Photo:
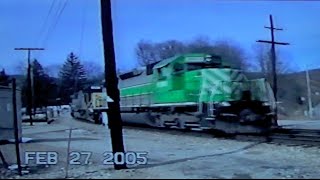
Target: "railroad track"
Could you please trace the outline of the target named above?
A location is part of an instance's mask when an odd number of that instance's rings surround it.
[[[284,129],[278,128],[280,129],[274,129],[272,132],[270,137],[272,142],[277,143],[291,145],[301,145],[306,147],[311,146],[316,146],[320,147],[320,130],[310,129]]]
[[[269,135],[257,135],[247,134],[229,135],[225,135],[217,134],[214,132],[205,130],[199,131],[188,130],[184,130],[173,128],[168,129],[164,128],[151,128],[146,126],[130,125],[126,125],[125,128],[128,129],[137,129],[147,131],[154,131],[172,134],[173,135],[181,135],[181,134],[189,136],[212,137],[224,139],[238,140],[247,141],[258,141],[262,142],[264,141],[268,143],[277,144],[281,144],[291,146],[315,147],[320,147],[320,130],[302,129],[289,129],[279,128],[273,129]]]
[[[269,135],[243,135],[245,134],[240,135],[236,135],[233,139],[247,141],[264,141],[268,143],[275,144],[285,145],[289,146],[293,146],[314,147],[320,147],[320,130],[302,129],[290,129],[278,128],[272,130]]]
[[[237,135],[224,135],[213,131],[203,130],[183,130],[176,128],[168,128],[152,127],[145,125],[135,124],[129,123],[125,123],[123,129],[134,129],[146,131],[150,131],[154,132],[155,131],[175,135],[181,135],[194,136],[210,138],[216,138],[236,140],[249,141],[260,141],[260,142],[264,141],[268,143],[277,144],[282,144],[290,146],[316,147],[320,147],[320,130],[304,129],[296,129],[276,128],[272,130],[268,136],[260,135],[247,135],[243,134]]]

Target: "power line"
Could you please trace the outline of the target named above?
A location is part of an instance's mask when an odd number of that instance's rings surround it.
[[[45,30],[44,37],[41,43],[42,47],[46,47],[47,45],[48,39],[49,41],[49,36],[51,36],[54,30],[57,25],[62,14],[68,2],[68,0],[65,0],[63,4],[62,3],[60,0],[58,4],[57,3],[57,7],[55,13],[52,18],[53,20],[51,24],[50,23],[46,32]],[[42,53],[39,56],[39,58],[42,54]]]
[[[59,0],[54,0],[59,3],[53,3],[56,4],[56,6],[54,7],[56,8],[52,7],[54,9],[50,10],[52,11],[51,15],[52,14],[52,18],[50,19],[53,19],[54,21],[57,17],[58,13],[62,6],[62,2]],[[50,32],[50,28],[52,25],[52,20],[50,21],[51,22],[46,25],[48,26],[45,26],[41,35],[43,35],[40,38],[41,41],[38,42],[42,44],[39,45],[42,45],[44,41],[47,37],[49,30]],[[50,15],[48,15],[48,20],[49,22],[49,17]]]
[[[53,23],[49,28],[47,32],[48,32],[46,37],[45,38],[43,42],[43,46],[46,46],[48,40],[50,35],[52,34],[56,27],[65,8],[68,2],[68,0],[65,0],[64,4],[63,4],[61,9],[59,10],[61,11],[57,11],[57,17]]]
[[[52,24],[53,24],[52,21],[49,21],[50,17],[50,15],[52,15],[51,18],[53,20],[57,19],[58,13],[62,6],[62,2],[59,0],[51,0],[53,1],[50,7],[50,9],[48,13],[44,23],[42,27],[42,31],[39,34],[38,45],[44,47],[44,42],[47,41],[48,35],[51,30]],[[38,57],[41,58],[42,53],[40,53]],[[50,23],[47,23],[48,22]]]
[[[82,12],[81,27],[81,31],[80,40],[79,53],[79,57],[81,57],[82,53],[84,33],[85,27],[87,7],[87,2],[89,1],[84,1],[84,3],[82,8]]]
[[[41,38],[41,35],[42,37],[44,30],[45,32],[45,28],[47,24],[49,18],[54,6],[57,1],[53,0],[52,1],[52,2],[50,6],[50,8],[44,22],[41,27],[40,30],[39,34]],[[40,41],[40,39],[39,37],[37,44],[39,45]]]

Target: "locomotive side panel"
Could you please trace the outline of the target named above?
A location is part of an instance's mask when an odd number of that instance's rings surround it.
[[[128,111],[128,108],[139,107],[147,107],[154,102],[152,102],[153,81],[152,77],[153,78],[152,74],[147,74],[147,72],[144,68],[126,77],[121,77],[121,75],[119,79],[120,99],[120,106],[123,111]]]

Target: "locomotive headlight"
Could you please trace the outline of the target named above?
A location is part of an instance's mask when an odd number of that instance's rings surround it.
[[[210,58],[205,58],[205,61],[208,62],[212,61],[212,59]]]
[[[270,106],[271,104],[267,102],[262,103],[263,106]]]
[[[223,106],[230,106],[230,103],[228,102],[221,102],[220,105]]]

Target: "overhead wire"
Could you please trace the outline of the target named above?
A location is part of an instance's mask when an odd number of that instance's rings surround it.
[[[79,53],[79,57],[83,56],[82,55],[83,43],[85,28],[86,19],[87,5],[88,0],[84,0],[83,7],[82,6],[82,11],[81,15],[82,13],[81,23],[81,27],[80,42],[79,51],[78,49]]]
[[[68,3],[68,0],[65,0],[60,11],[58,10],[56,14],[56,18],[51,25],[48,30],[44,40],[43,42],[43,46],[46,46],[49,38],[51,34],[52,34],[56,27],[60,19],[61,15],[62,15],[64,10]]]
[[[42,38],[40,42],[39,41],[39,46],[44,48],[46,49],[47,44],[50,37],[54,31],[57,25],[64,10],[67,5],[68,1],[68,0],[63,1],[65,2],[54,0],[52,1],[57,1],[58,3],[56,6],[56,8],[54,8],[54,5],[51,5],[51,7],[48,13],[46,21],[48,21],[51,13],[52,15],[53,13],[52,22],[48,24],[48,23],[45,22],[46,25],[48,25],[48,27],[45,32],[45,27],[47,26],[44,26],[42,36],[39,37]],[[39,58],[45,52],[38,52],[40,53]],[[53,12],[53,9],[55,9],[55,12]],[[54,2],[53,4],[55,4]]]
[[[38,34],[40,38],[36,39],[38,40],[36,43],[38,46],[40,42],[40,39],[42,36],[44,32],[49,18],[52,12],[54,6],[56,2],[57,2],[59,1],[52,0],[50,7],[50,8],[46,17],[43,24],[42,25]]]

